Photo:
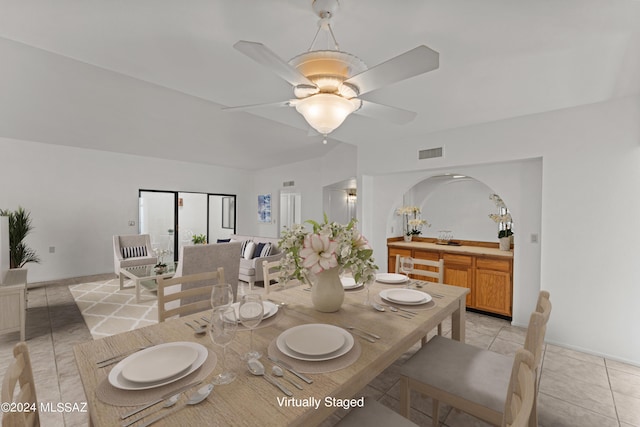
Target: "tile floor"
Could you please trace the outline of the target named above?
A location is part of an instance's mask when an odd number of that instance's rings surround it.
[[[640,427],[640,367],[633,366],[551,345],[546,345],[542,365],[539,399],[539,426],[610,427]],[[64,284],[52,284],[29,291],[29,307],[27,319],[27,341],[31,354],[38,397],[41,402],[83,402],[85,398],[76,368],[72,350],[74,345],[92,338],[67,286],[73,283],[68,281]],[[524,341],[524,329],[513,327],[507,321],[468,312],[467,319],[467,343],[511,355]],[[419,347],[415,347],[363,389],[359,395],[376,399],[393,408],[397,408],[399,393],[396,369]],[[87,425],[87,415],[82,413],[50,413],[41,413],[41,424],[46,427]],[[485,426],[483,422],[455,410],[440,410],[446,427],[463,427]],[[431,402],[416,395],[412,397],[412,420],[422,426],[431,426]],[[11,358],[11,348],[19,338],[18,332],[0,336],[0,370],[2,376]],[[334,425],[344,414],[336,413],[324,423],[325,427]],[[75,283],[84,283],[80,278]],[[100,276],[91,279],[100,280]]]

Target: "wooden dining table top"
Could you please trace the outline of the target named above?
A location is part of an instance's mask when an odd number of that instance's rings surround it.
[[[311,385],[291,377],[305,388],[298,390],[285,381],[280,381],[293,392],[294,401],[285,400],[286,395],[262,378],[251,375],[240,357],[249,348],[249,331],[239,328],[233,341],[226,349],[227,367],[237,373],[237,378],[230,384],[216,386],[208,398],[196,406],[190,406],[156,423],[162,425],[253,426],[258,425],[289,426],[317,426],[339,408],[342,399],[360,398],[357,393],[437,325],[450,316],[452,320],[452,338],[463,341],[465,336],[465,301],[468,288],[431,283],[420,289],[439,297],[433,299],[436,306],[428,310],[413,310],[418,314],[409,319],[390,311],[380,312],[364,305],[365,291],[347,291],[341,309],[334,313],[324,313],[314,310],[311,301],[311,293],[305,290],[305,286],[284,287],[272,286],[272,291],[262,298],[286,304],[268,325],[254,330],[253,346],[263,353],[262,362],[269,373],[273,364],[266,357],[268,345],[283,332],[295,326],[314,323],[330,324],[342,327],[351,326],[375,333],[381,337],[374,344],[354,334],[362,350],[358,359],[348,367],[331,372],[306,375],[314,381]],[[213,344],[208,334],[196,335],[184,322],[210,315],[208,311],[104,338],[79,344],[73,348],[88,404],[91,426],[112,426],[121,424],[120,416],[136,408],[129,406],[115,406],[99,401],[95,391],[99,384],[106,379],[112,367],[97,368],[96,362],[147,345],[189,340],[201,344],[216,353],[219,367],[223,348]],[[375,282],[370,289],[372,298],[382,290],[401,286]],[[220,370],[217,366],[203,384],[209,382]],[[318,407],[309,407],[304,404],[320,401]],[[161,405],[157,405],[137,415],[147,414]],[[181,397],[184,402],[195,388]]]

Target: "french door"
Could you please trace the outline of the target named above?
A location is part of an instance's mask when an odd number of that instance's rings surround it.
[[[139,233],[144,234],[150,234],[153,249],[165,251],[165,259],[177,259],[181,246],[192,244],[194,236],[204,236],[206,242],[215,242],[219,239],[225,239],[235,232],[235,195],[188,192],[180,192],[157,190],[139,190]]]

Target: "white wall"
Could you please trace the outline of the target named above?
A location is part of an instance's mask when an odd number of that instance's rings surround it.
[[[0,138],[0,207],[12,210],[22,206],[31,212],[34,229],[27,242],[41,258],[42,264],[28,264],[30,282],[44,281],[110,272],[113,268],[112,235],[117,234],[135,234],[138,230],[138,192],[139,188],[238,194],[239,206],[249,206],[249,195],[253,193],[253,175],[233,169],[150,158]],[[239,211],[239,222],[249,225],[249,211]],[[135,226],[128,226],[129,219],[137,222]],[[55,253],[49,253],[49,246],[55,246]]]
[[[513,322],[520,323],[526,317],[522,311],[531,309],[538,288],[550,290],[553,309],[547,333],[547,341],[640,365],[640,340],[632,338],[640,322],[640,311],[636,308],[640,295],[640,271],[636,266],[640,243],[640,199],[637,195],[640,188],[640,97],[635,96],[593,105],[523,117],[432,134],[419,139],[372,147],[358,152],[362,176],[359,191],[369,205],[401,204],[401,195],[416,182],[438,170],[463,173],[467,165],[487,165],[484,172],[489,172],[494,163],[541,157],[543,166],[539,172],[533,168],[523,173],[509,173],[502,169],[494,178],[466,173],[485,183],[502,196],[512,210],[517,227],[516,240],[514,311],[518,310]],[[362,216],[366,230],[374,233],[374,250],[383,251],[386,233],[378,231],[390,224],[390,212]],[[445,159],[418,161],[416,150],[439,146],[445,147]],[[538,175],[542,178],[540,196],[523,192]],[[541,223],[540,245],[534,245],[527,240],[536,229],[536,216]],[[415,171],[388,178],[382,175],[401,171]],[[537,246],[541,249],[541,260],[537,261],[535,254]],[[386,181],[397,181],[392,186]]]

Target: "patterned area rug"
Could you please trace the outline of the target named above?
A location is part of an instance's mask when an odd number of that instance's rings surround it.
[[[157,306],[156,295],[142,288],[140,304],[135,302],[135,290],[131,281],[126,280],[124,286],[132,286],[123,290],[119,290],[119,279],[108,280],[68,286],[70,291],[94,339],[97,339],[157,323]]]

